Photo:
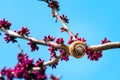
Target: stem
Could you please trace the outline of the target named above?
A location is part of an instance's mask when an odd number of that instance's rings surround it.
[[[94,51],[105,50],[111,49],[120,48],[120,42],[108,42],[108,43],[97,45],[92,45],[87,47],[91,49]]]
[[[31,40],[37,44],[44,45],[44,46],[48,46],[48,44],[50,44],[54,45],[54,47],[58,48],[60,46],[58,44],[51,42],[46,42],[42,40],[32,37],[24,35],[20,35],[17,33],[10,30],[4,29],[2,26],[1,30],[6,33],[10,35],[12,37],[19,38],[27,40]]]
[[[62,57],[61,56],[60,54],[59,56],[58,56],[55,58],[47,62],[44,62],[43,67],[46,66],[52,65],[53,64]],[[33,67],[32,70],[40,70],[40,67]]]
[[[61,58],[61,55],[60,55],[55,58],[47,62],[45,62],[43,66],[48,66],[55,63],[55,62]]]
[[[69,35],[73,37],[73,41],[74,40],[76,39],[74,34],[70,31],[66,24],[66,22],[61,19],[59,15],[57,10],[53,10],[57,19],[61,22],[63,26],[66,30],[65,30]]]

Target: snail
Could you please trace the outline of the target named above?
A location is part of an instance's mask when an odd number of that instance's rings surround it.
[[[86,51],[87,46],[85,42],[80,41],[76,41],[72,43],[69,47],[69,51],[70,55],[71,55],[76,58],[80,58],[84,56]]]

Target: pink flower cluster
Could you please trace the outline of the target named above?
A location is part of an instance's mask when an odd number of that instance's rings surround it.
[[[55,53],[56,50],[52,44],[49,44],[49,48],[48,49],[50,52],[50,61],[51,59],[56,57],[56,51]]]
[[[60,28],[61,32],[67,31],[66,30],[66,28],[62,27]]]
[[[52,67],[52,70],[54,67],[55,69],[58,64],[59,60],[56,60],[56,62],[50,65],[48,65]]]
[[[57,49],[56,50],[52,44],[48,44],[49,48],[48,49],[50,52],[50,59],[48,60],[52,60],[52,59],[57,57],[56,53]],[[56,60],[56,62],[52,63],[54,64],[48,65],[52,67],[52,70],[54,67],[55,69],[58,64],[58,61],[60,60]]]
[[[10,29],[11,23],[4,19],[2,20],[0,20],[0,28],[3,27],[6,29]]]
[[[101,44],[107,43],[112,41],[108,40],[107,40],[106,36],[102,41],[102,43]]]
[[[42,39],[46,42],[50,41],[54,41],[56,39],[52,36],[48,35],[49,36],[44,36],[44,39]]]
[[[57,44],[63,44],[64,42],[63,38],[57,38],[56,41]]]
[[[87,49],[86,54],[88,55],[88,59],[98,61],[100,57],[101,59],[102,56],[102,51],[94,51],[90,49]]]
[[[28,28],[24,27],[21,27],[23,28],[18,31],[13,31],[21,35],[28,35],[30,33]],[[9,43],[11,41],[14,43],[18,41],[14,39],[16,39],[16,37],[10,36],[10,35],[6,33],[4,38],[7,43]],[[7,21],[4,20],[6,19],[4,19],[0,21],[0,25],[3,25],[0,27],[4,27],[6,29],[10,29],[10,25],[12,24]]]
[[[64,50],[60,49],[59,51],[61,55],[61,60],[63,60],[68,61],[69,59],[69,55],[67,55],[67,54]]]
[[[19,53],[17,59],[18,57],[18,62],[14,68],[14,69],[7,68],[9,69],[3,68],[0,72],[1,76],[2,75],[1,79],[2,77],[2,80],[6,80],[4,78],[5,75],[7,78],[7,80],[13,80],[13,78],[17,78],[22,79],[24,78],[26,80],[46,80],[47,78],[45,72],[46,68],[44,66],[43,68],[43,63],[44,61],[40,59],[38,59],[34,65],[33,60],[34,59],[29,59],[27,55],[28,54]],[[34,67],[38,67],[41,69],[37,70],[33,70],[32,68]]]
[[[67,18],[68,17],[63,14],[63,15],[59,17],[64,21],[64,22],[69,23],[69,19]]]
[[[39,48],[36,43],[34,43],[30,38],[30,42],[29,40],[28,45],[30,45],[31,49],[31,53],[32,52],[39,49]]]
[[[23,27],[18,31],[16,32],[21,35],[26,35],[30,34],[29,29],[27,27]]]
[[[55,0],[49,0],[48,6],[53,9],[59,10],[59,3]]]
[[[69,39],[68,44],[70,44],[75,41],[80,41],[85,42],[87,41],[83,38],[78,38],[77,36],[75,40],[73,40],[73,36],[70,36],[70,41]]]
[[[16,38],[9,35],[10,34],[5,34],[4,38],[7,43],[9,43],[11,41],[14,43],[18,41],[14,39]]]

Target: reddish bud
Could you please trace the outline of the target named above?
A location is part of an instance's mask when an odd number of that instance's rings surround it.
[[[26,44],[30,45],[31,49],[31,53],[32,52],[39,49],[39,48],[36,43],[34,43],[30,38],[30,41]]]
[[[102,56],[102,51],[94,51],[90,49],[87,49],[86,54],[88,55],[88,59],[98,61],[100,57],[101,59]]]
[[[60,28],[61,32],[63,32],[67,30],[63,27]]]
[[[42,39],[46,42],[50,41],[54,41],[56,39],[52,36],[48,35],[49,36],[44,36],[44,39]]]
[[[29,29],[26,27],[22,27],[22,29],[20,29],[17,33],[21,35],[26,35],[30,34]]]
[[[102,39],[102,43],[101,44],[107,43],[112,41],[108,40],[107,40],[106,36],[103,41]]]
[[[4,19],[2,20],[0,20],[0,28],[3,27],[6,29],[10,29],[11,23]]]
[[[60,49],[59,51],[61,55],[61,60],[69,61],[67,60],[69,60],[69,56],[68,55],[64,50]]]
[[[59,10],[59,3],[55,0],[50,0],[49,4],[47,5],[51,8],[54,9]]]
[[[57,40],[56,38],[56,43],[61,44],[65,43],[64,42],[63,38],[58,38]]]
[[[16,38],[9,35],[10,34],[5,34],[5,37],[4,38],[7,43],[9,43],[11,41],[14,43],[18,41],[14,39]]]
[[[60,16],[61,19],[67,23],[69,23],[69,19],[67,18],[68,17],[63,14],[64,15]]]

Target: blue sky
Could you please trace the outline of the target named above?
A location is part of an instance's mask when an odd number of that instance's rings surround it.
[[[86,41],[87,40],[87,45],[100,44],[102,39],[105,37],[114,42],[116,41],[120,41],[120,36],[119,38],[120,32],[120,4],[119,6],[120,2],[119,0],[67,0],[59,0],[60,4],[60,9],[59,13],[60,15],[64,14],[68,16],[69,20],[68,28],[74,33],[78,32],[80,37],[85,37]],[[60,22],[55,23],[55,19],[51,17],[51,9],[49,9],[45,3],[37,1],[38,0],[0,0],[0,19],[4,18],[8,20],[12,23],[11,30],[18,30],[23,26],[27,26],[30,30],[31,34],[30,35],[43,40],[43,36],[51,35],[56,37],[63,37],[65,41],[66,44],[69,38],[69,37],[67,33],[61,33],[59,29],[62,26]],[[61,80],[113,80],[119,80],[120,78],[119,73],[120,75],[120,62],[119,64],[120,58],[120,49],[113,49],[109,50],[103,51],[103,57],[98,61],[91,61],[87,59],[87,56],[84,56],[84,57],[80,59],[76,59],[72,57],[69,58],[71,59],[67,62],[64,61],[60,62],[56,69],[52,70],[52,69],[48,67],[47,71],[47,75],[53,74],[57,76],[61,75],[62,76]],[[26,54],[27,52],[30,57],[31,58],[38,59],[39,57],[47,61],[49,57],[49,53],[47,49],[49,47],[42,46],[38,46],[40,47],[39,51],[36,51],[31,53],[30,50],[29,46],[27,44],[28,41],[24,40],[18,39],[18,43],[12,44],[13,43],[6,44],[6,43],[3,38],[4,36],[3,32],[1,37],[0,35],[0,70],[3,66],[10,67],[15,67],[13,66],[17,63],[17,59],[16,57],[19,52],[17,45],[20,44]]]

